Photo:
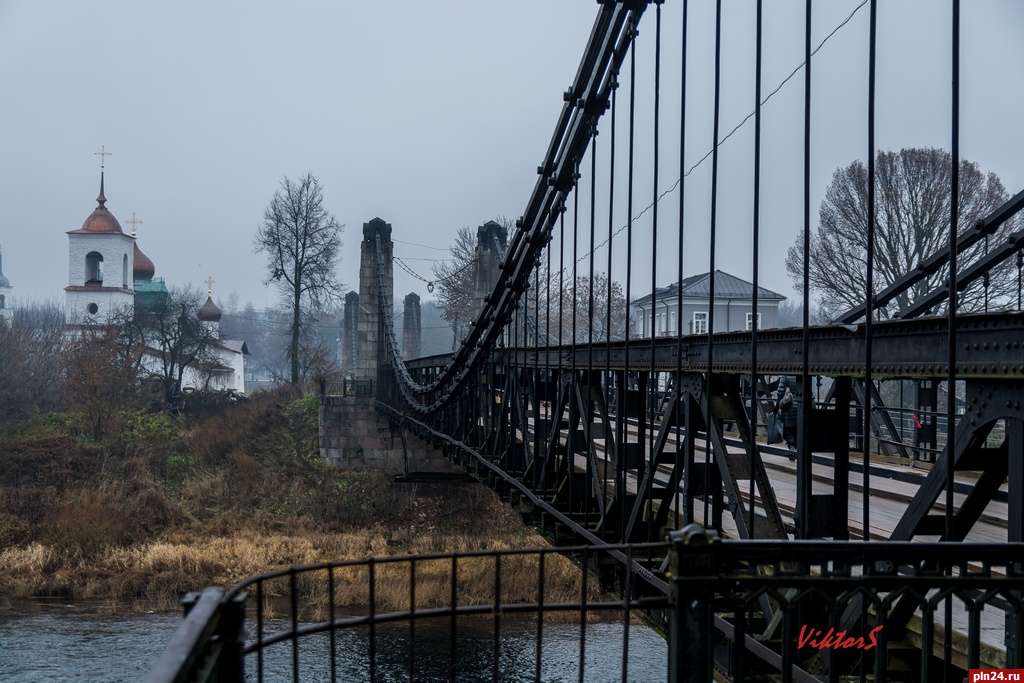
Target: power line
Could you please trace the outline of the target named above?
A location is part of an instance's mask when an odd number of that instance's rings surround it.
[[[423,244],[414,242],[400,240],[396,239],[392,239],[393,242],[413,246],[434,250],[439,251],[449,251],[449,248],[441,248]]]
[[[400,256],[393,255],[393,259],[399,266],[404,271],[410,276],[423,282],[428,285],[428,290],[433,291],[433,287],[436,283],[443,282],[457,278],[465,271],[476,263],[475,259],[471,260],[451,274],[440,278],[428,279],[424,277],[411,268]]]

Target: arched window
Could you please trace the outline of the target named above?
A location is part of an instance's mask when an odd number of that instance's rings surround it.
[[[5,296],[1,294],[0,295],[0,310],[4,309],[5,307]]]
[[[123,257],[123,270],[122,285],[124,288],[128,288],[128,258],[126,253]]]
[[[93,251],[86,254],[86,284],[103,285],[103,257],[100,253]]]

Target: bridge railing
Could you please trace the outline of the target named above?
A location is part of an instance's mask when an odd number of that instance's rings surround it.
[[[212,588],[185,597],[186,617],[147,681],[151,683],[178,681],[305,680],[309,676],[348,681],[354,661],[361,679],[378,680],[386,664],[389,678],[403,672],[408,680],[418,680],[426,666],[417,661],[417,623],[442,620],[447,631],[446,674],[451,681],[458,677],[502,679],[503,620],[535,617],[536,645],[532,667],[539,681],[545,658],[543,634],[547,617],[557,614],[580,625],[579,666],[586,660],[586,628],[591,615],[621,616],[623,647],[627,652],[633,611],[669,609],[668,595],[642,590],[632,574],[611,570],[638,561],[651,561],[669,548],[667,543],[490,550],[374,558],[297,566],[252,577],[230,589]],[[492,642],[489,662],[474,661],[472,672],[460,656],[460,620],[489,618]],[[405,653],[383,649],[377,629],[396,624],[406,624]],[[353,657],[350,639],[341,644],[338,634],[345,631],[362,631],[366,651]],[[304,644],[320,634],[327,639],[326,649],[306,650]],[[287,648],[287,656],[273,650],[275,644]]]
[[[362,397],[366,398],[374,396],[375,384],[372,379],[353,378],[339,372],[325,374],[319,381],[319,392],[321,396],[334,397]]]
[[[781,674],[781,681],[837,681],[858,673],[862,680],[944,680],[944,661],[953,680],[960,680],[964,670],[982,667],[996,668],[1021,666],[1024,574],[1024,544],[873,543],[806,541],[719,541],[713,532],[689,528],[671,534],[677,549],[672,555],[673,642],[670,681],[711,681],[714,666],[735,680],[756,679],[767,672]],[[946,614],[955,627],[950,638],[941,624]]]
[[[213,588],[185,597],[186,616],[148,682],[337,679],[418,679],[440,667],[443,677],[502,680],[512,659],[502,655],[507,621],[534,619],[535,647],[525,675],[539,680],[554,657],[564,666],[565,651],[545,652],[544,625],[555,614],[578,625],[577,674],[587,662],[589,617],[621,623],[621,680],[629,677],[630,629],[637,611],[668,631],[668,681],[713,681],[713,669],[739,680],[821,681],[859,674],[880,681],[899,669],[899,680],[934,681],[944,659],[958,668],[1020,665],[1024,585],[1024,544],[996,544],[722,541],[711,531],[692,525],[670,535],[670,543],[561,547],[441,553],[323,563],[287,568],[253,577],[228,590]],[[649,561],[669,551],[668,593],[652,590],[624,567]],[[469,624],[480,634],[481,624],[491,643],[470,651],[460,633]],[[958,631],[948,640],[935,614],[950,605]],[[600,647],[608,648],[606,630]]]

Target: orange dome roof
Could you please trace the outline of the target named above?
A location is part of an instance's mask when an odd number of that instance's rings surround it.
[[[122,229],[116,218],[105,206],[106,200],[104,192],[104,183],[103,176],[101,173],[101,183],[99,196],[97,198],[98,206],[86,219],[80,229],[73,232],[96,234],[124,234]]]
[[[103,206],[99,206],[92,212],[82,225],[81,232],[94,233],[112,233],[123,234],[123,231],[119,223],[112,213]]]
[[[133,272],[133,279],[138,280],[151,280],[155,274],[155,266],[149,257],[144,254],[136,242],[134,249]]]

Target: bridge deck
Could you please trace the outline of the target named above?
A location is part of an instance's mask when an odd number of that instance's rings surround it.
[[[494,361],[522,367],[601,369],[645,371],[653,367],[659,371],[703,372],[707,368],[708,336],[692,335],[682,337],[657,337],[652,345],[649,338],[620,341],[494,350]],[[872,375],[876,379],[887,377],[944,378],[948,377],[947,322],[944,316],[874,322]],[[961,314],[957,320],[957,378],[964,379],[983,377],[1024,378],[1024,312]],[[862,325],[832,325],[809,328],[809,361],[811,374],[830,376],[863,376],[865,332]],[[758,372],[762,374],[802,374],[801,328],[784,328],[758,331]],[[749,373],[751,368],[751,334],[747,332],[726,332],[713,334],[713,369],[717,372]],[[445,367],[452,357],[449,353],[405,361],[409,370],[425,370]]]
[[[920,484],[905,480],[919,477],[923,482],[924,474],[921,469],[893,462],[871,464],[871,526],[869,533],[871,540],[888,540],[917,491]],[[796,466],[787,457],[764,452],[763,459],[784,520],[792,532],[796,496]],[[1000,667],[1005,665],[1006,658],[1004,642],[1005,626],[1003,613],[991,607],[981,613],[982,662],[985,666]],[[1007,503],[993,500],[986,508],[980,520],[970,531],[965,541],[1003,543],[1007,541]],[[852,538],[863,538],[863,494],[861,477],[851,475],[848,514],[848,528]],[[966,662],[968,615],[961,602],[954,601],[953,620],[954,634],[953,638],[954,654],[958,661]],[[829,493],[833,485],[833,471],[827,463],[817,462],[812,467],[814,493]],[[605,456],[603,439],[595,435],[600,431],[595,430],[594,444],[599,465],[611,463]],[[723,534],[728,537],[740,537],[733,521],[727,513],[723,518]],[[695,442],[695,462],[706,462],[706,441],[700,439]],[[655,483],[662,486],[668,484],[670,469],[666,464],[658,467]],[[942,626],[936,622],[935,653],[940,656],[943,645]],[[627,471],[626,486],[630,493],[636,493],[638,481],[635,473]],[[921,625],[916,616],[909,626],[909,639],[919,638]],[[586,471],[586,457],[577,453],[574,463],[579,471]],[[681,510],[684,501],[681,488],[672,505],[673,510]],[[862,455],[851,453],[851,464],[863,466]],[[956,479],[958,483],[968,483],[972,477],[958,472]],[[702,506],[695,507],[696,522],[704,522]],[[958,492],[953,495],[958,507],[966,496]],[[667,447],[673,450],[677,443],[673,434],[669,437]],[[632,438],[637,438],[637,429],[631,422],[628,426]],[[526,438],[533,438],[533,422],[531,417]],[[936,513],[945,510],[940,500],[934,507]],[[743,453],[742,447],[729,446],[730,452]],[[830,454],[815,453],[816,458],[830,458]],[[755,496],[756,509],[760,515],[759,497]],[[568,430],[562,429],[562,439],[568,439]],[[936,540],[932,537],[919,537],[921,541]],[[649,441],[644,451],[650,456]],[[898,480],[893,474],[905,475]]]

